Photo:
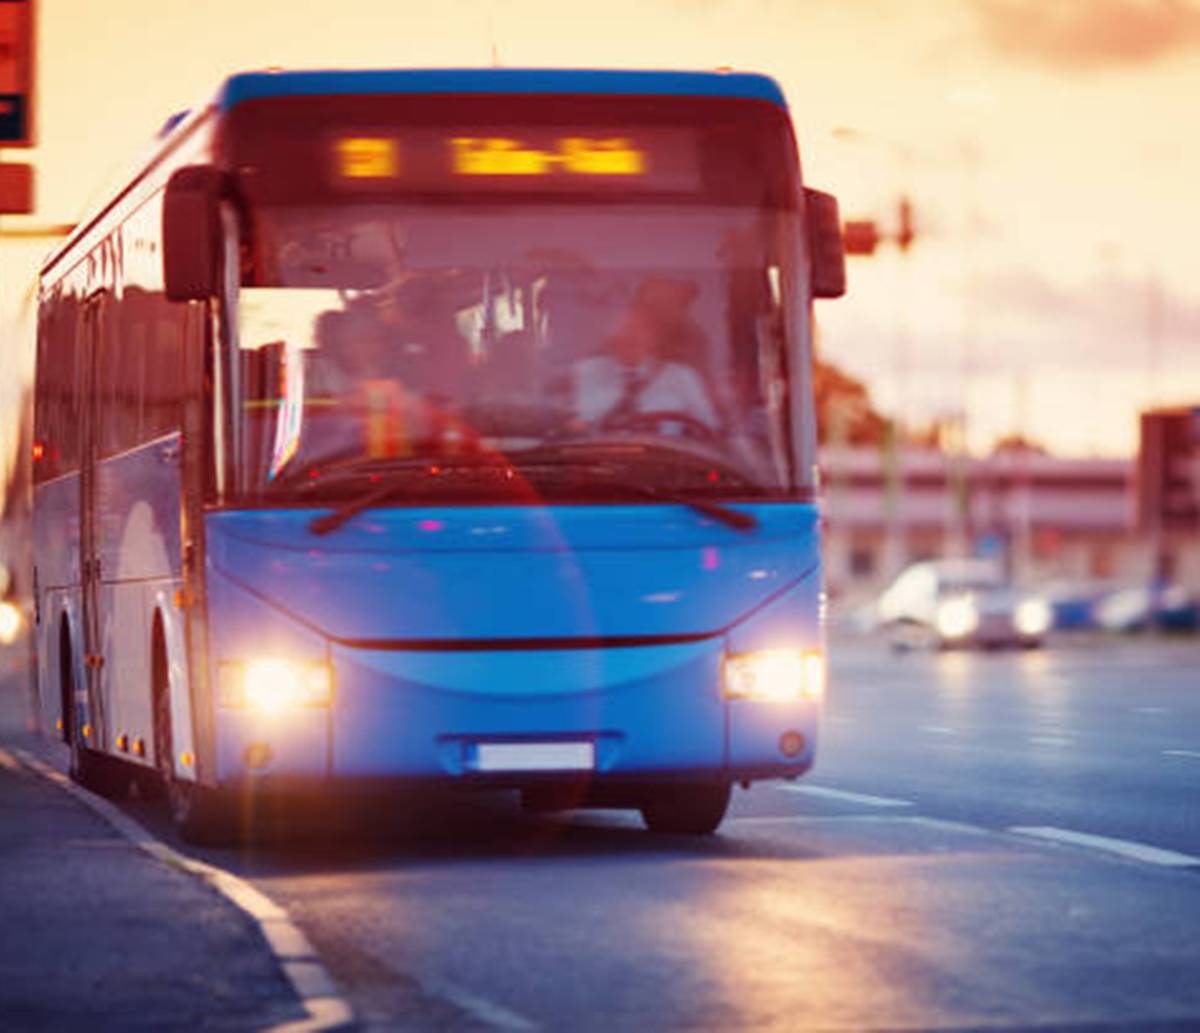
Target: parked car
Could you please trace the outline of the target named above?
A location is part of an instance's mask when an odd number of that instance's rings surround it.
[[[1096,629],[1097,625],[1096,606],[1115,591],[1120,586],[1112,580],[1093,579],[1055,581],[1043,587],[1039,593],[1050,604],[1053,615],[1053,628],[1057,631],[1076,631]]]
[[[904,570],[881,596],[877,605],[880,624],[896,649],[920,647],[1015,646],[1034,648],[1041,645],[1054,620],[1050,603],[1039,595],[1020,590],[1007,581],[999,564],[989,560],[967,559],[927,561],[914,564]]]
[[[1140,585],[1126,587],[1112,593],[1096,604],[1095,613],[1098,626],[1108,631],[1123,632],[1135,632],[1157,627],[1163,630],[1183,631],[1200,629],[1200,600],[1181,585],[1158,586]]]

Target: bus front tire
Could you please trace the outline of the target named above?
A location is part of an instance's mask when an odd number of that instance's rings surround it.
[[[199,846],[217,846],[236,845],[241,838],[231,794],[176,777],[174,769],[174,751],[169,696],[165,679],[165,656],[156,642],[155,657],[155,758],[159,779],[174,827],[184,842]]]
[[[713,833],[721,823],[727,810],[731,792],[731,784],[727,782],[713,783],[694,783],[660,787],[652,790],[640,807],[643,819],[649,831],[658,833],[692,835],[707,835]]]
[[[242,839],[231,795],[226,792],[171,777],[165,789],[172,821],[181,838],[190,845],[219,847],[239,845]]]

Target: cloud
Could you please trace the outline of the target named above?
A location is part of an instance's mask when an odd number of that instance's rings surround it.
[[[1165,362],[1187,355],[1200,339],[1200,304],[1172,291],[1162,283],[1121,273],[1109,273],[1075,285],[1062,285],[1028,269],[1012,269],[981,276],[971,289],[971,295],[997,336],[1007,338],[1035,365],[1076,367],[1082,370],[1098,365],[1116,368],[1144,363],[1147,348],[1155,348]]]
[[[1184,49],[1200,45],[1200,8],[1191,0],[974,0],[974,10],[986,40],[995,50],[1045,65],[1077,70],[1145,64]]]

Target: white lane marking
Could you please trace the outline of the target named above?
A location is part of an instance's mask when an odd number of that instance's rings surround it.
[[[1200,759],[1200,751],[1189,750],[1185,749],[1170,749],[1161,751],[1164,756],[1183,757],[1196,759]]]
[[[774,787],[782,791],[798,793],[824,799],[876,807],[909,807],[914,805],[912,801],[864,794],[815,785],[791,784],[783,784]]]
[[[414,979],[426,994],[446,1000],[478,1021],[493,1028],[523,1033],[538,1030],[538,1026],[528,1019],[494,1002],[479,996],[453,983],[438,977],[423,975],[413,975]]]
[[[0,748],[0,767],[1,767],[19,776],[24,777],[25,773],[24,769],[15,757],[6,750]]]
[[[932,734],[943,735],[953,735],[957,734],[956,730],[947,726],[933,725],[924,725],[919,727],[919,730]]]
[[[1063,747],[1071,744],[1072,740],[1068,738],[1055,736],[1031,736],[1028,741],[1034,745],[1057,747]]]
[[[1053,827],[1033,827],[1015,826],[1008,829],[1010,833],[1090,848],[1148,863],[1171,867],[1185,867],[1200,866],[1200,857],[1130,841]]]
[[[23,767],[47,779],[91,809],[131,843],[162,862],[200,878],[254,920],[306,1013],[306,1018],[269,1027],[268,1033],[322,1033],[350,1028],[354,1021],[353,1009],[338,992],[335,985],[301,931],[292,923],[285,910],[248,882],[228,871],[183,855],[153,835],[113,804],[75,784],[68,777],[25,750],[18,750],[17,755]],[[275,949],[277,945],[287,945],[283,951]]]
[[[1169,708],[1160,706],[1140,706],[1131,708],[1132,712],[1145,715],[1156,715],[1165,714],[1170,712]]]

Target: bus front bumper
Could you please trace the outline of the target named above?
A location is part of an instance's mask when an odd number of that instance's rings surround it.
[[[241,709],[218,709],[217,780],[228,785],[251,779],[278,785],[315,781],[348,786],[400,782],[509,786],[582,780],[615,787],[678,778],[725,778],[737,780],[795,776],[813,764],[820,700],[773,702],[724,699],[721,691],[724,650],[720,638],[696,642],[604,648],[431,651],[331,647],[333,686],[329,703],[263,714]]]

